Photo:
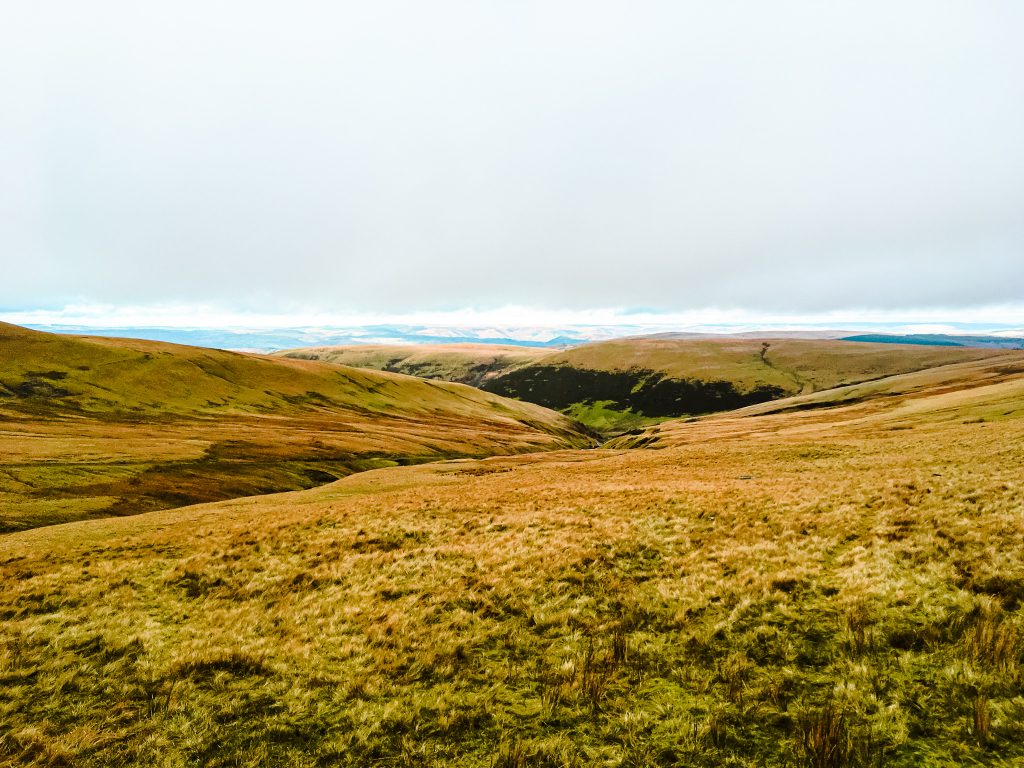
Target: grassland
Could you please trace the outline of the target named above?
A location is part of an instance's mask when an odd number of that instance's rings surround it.
[[[363,469],[456,456],[477,456],[589,445],[590,441],[568,419],[530,404],[510,401],[463,386],[308,361],[276,359],[146,341],[60,336],[0,324],[0,532],[90,517],[140,512],[198,502],[314,486]]]
[[[316,347],[288,350],[274,355],[295,359],[321,360],[361,368],[402,373],[425,378],[462,383],[476,387],[507,370],[535,361],[550,353],[548,349],[502,345],[459,343],[423,345],[394,345],[378,344]]]
[[[1005,352],[976,361],[953,364],[755,405],[722,414],[714,414],[695,419],[666,422],[607,442],[608,447],[662,447],[688,441],[703,433],[694,427],[694,423],[710,423],[717,436],[739,437],[748,433],[764,434],[775,420],[788,427],[800,423],[811,429],[821,425],[878,426],[893,430],[912,429],[923,421],[965,421],[969,423],[995,422],[1024,416],[1024,353]]]
[[[674,380],[728,381],[743,392],[764,385],[779,387],[788,395],[806,393],[953,363],[984,359],[997,354],[997,350],[928,347],[850,342],[828,339],[727,338],[717,339],[629,339],[600,342],[550,354],[542,360],[542,364],[603,371],[638,370],[654,371]]]
[[[874,386],[858,396],[772,404],[772,412],[710,417],[656,428],[645,448],[572,451],[379,469],[306,491],[40,529],[0,537],[0,753],[11,765],[412,766],[1015,766],[1024,761],[1024,551],[1021,468],[1024,463],[1024,376],[1019,355]]]
[[[399,371],[429,378],[468,383],[491,392],[559,410],[607,438],[679,416],[731,410],[748,405],[954,363],[988,359],[1000,350],[862,343],[825,339],[722,338],[638,338],[598,342],[560,351],[472,345],[330,347],[282,352],[281,356],[331,360],[370,369]]]

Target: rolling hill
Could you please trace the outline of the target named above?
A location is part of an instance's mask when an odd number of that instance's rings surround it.
[[[477,387],[505,371],[537,360],[550,353],[549,349],[517,346],[457,343],[453,344],[401,345],[382,345],[374,344],[342,346],[312,347],[279,352],[275,356],[297,359],[322,360],[362,368],[402,373],[432,379],[456,382]]]
[[[821,339],[730,337],[714,338],[671,335],[656,337],[641,337],[594,343],[559,351],[488,349],[484,346],[372,348],[362,351],[357,347],[283,352],[284,356],[319,356],[373,369],[396,369],[434,378],[471,383],[487,391],[556,409],[609,437],[674,417],[728,410],[793,395],[956,362],[984,359],[1000,350],[880,344]]]
[[[62,336],[0,324],[0,531],[93,516],[129,513],[266,492],[308,487],[369,467],[463,455],[476,456],[588,445],[591,441],[567,418],[528,403],[511,401],[464,386],[315,362],[272,358],[138,340]]]
[[[1019,765],[1024,759],[1024,537],[1020,536],[1024,421],[1024,362],[1019,354],[1000,355],[656,427],[646,446],[452,461],[363,472],[315,489],[40,529],[0,536],[0,753],[11,765],[320,765],[553,766],[824,766]]]
[[[877,343],[911,344],[922,345],[991,348],[1014,349],[1024,349],[1024,339],[1019,336],[950,334],[891,334],[875,333],[844,336],[844,340]]]
[[[608,441],[608,447],[660,447],[705,439],[706,429],[718,436],[728,434],[734,438],[747,432],[763,436],[772,433],[771,425],[776,422],[788,428],[813,429],[822,424],[840,425],[847,430],[881,428],[891,430],[911,429],[926,422],[956,420],[982,424],[1024,417],[1024,352],[1013,351],[973,361],[942,366],[750,406],[732,411],[679,421],[673,420]]]

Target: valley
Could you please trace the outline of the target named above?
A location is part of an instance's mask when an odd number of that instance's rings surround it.
[[[129,514],[228,498],[310,487],[370,468],[448,458],[588,446],[595,442],[570,420],[537,406],[506,400],[468,387],[334,365],[248,355],[147,341],[61,336],[0,324],[0,533],[89,517]]]
[[[277,354],[290,358],[330,360],[377,370],[392,370],[437,379],[466,383],[503,396],[538,404],[562,412],[607,438],[673,418],[731,410],[792,395],[808,393],[957,362],[985,359],[999,353],[998,349],[853,342],[833,339],[733,337],[717,338],[684,335],[680,337],[642,337],[592,343],[558,351],[478,345],[327,347],[285,351]]]
[[[1020,467],[1024,461],[1024,353],[1001,351],[947,364],[649,427],[593,450],[572,449],[371,469],[316,488],[46,527],[0,536],[0,571],[7,587],[0,599],[0,754],[19,765],[227,765],[706,766],[1014,765],[1024,759],[1024,637]],[[522,450],[581,439],[550,415],[550,433],[516,432]],[[831,373],[830,384],[872,371],[867,357]],[[107,448],[68,444],[64,458]],[[160,443],[156,428],[136,438]]]

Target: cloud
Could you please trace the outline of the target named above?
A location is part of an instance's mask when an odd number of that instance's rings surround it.
[[[1013,2],[747,2],[305,3],[180,2],[162,8],[129,2],[72,3],[16,4],[0,32],[0,86],[6,118],[0,122],[0,307],[28,309],[86,302],[115,305],[204,304],[240,312],[394,314],[517,305],[553,309],[644,306],[670,313],[712,307],[776,314],[900,308],[968,307],[1018,302],[1024,279],[1024,79],[1024,51],[1015,35],[1024,20],[1024,6]]]
[[[214,305],[189,304],[123,305],[70,305],[62,308],[0,312],[0,321],[45,328],[167,328],[267,330],[297,328],[367,328],[381,325],[473,329],[499,328],[514,329],[605,328],[616,334],[685,330],[708,332],[734,332],[769,329],[838,329],[864,327],[874,330],[896,330],[909,333],[948,333],[1011,330],[1024,327],[1024,303],[958,309],[949,307],[909,310],[850,309],[821,312],[774,312],[713,308],[673,312],[661,312],[608,307],[583,310],[541,308],[509,305],[487,309],[465,308],[447,311],[370,312],[333,312],[313,311],[289,312],[233,312]]]

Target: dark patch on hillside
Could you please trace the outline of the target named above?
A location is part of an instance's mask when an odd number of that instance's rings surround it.
[[[29,494],[42,499],[62,499],[88,497],[108,497],[112,499],[109,505],[88,516],[95,517],[121,516],[243,497],[306,489],[332,482],[352,474],[385,466],[416,464],[431,460],[450,458],[451,454],[443,453],[439,456],[406,456],[392,457],[374,452],[291,458],[253,453],[246,459],[240,458],[244,444],[217,444],[200,459],[163,462],[147,466],[140,465],[140,471],[131,475],[60,489],[43,487]],[[0,519],[0,535],[34,526],[21,521]],[[248,444],[256,452],[260,446]]]
[[[615,372],[589,370],[558,366],[527,366],[510,372],[483,384],[482,389],[497,394],[515,398],[560,410],[567,409],[575,404],[611,401],[619,408],[651,417],[670,417],[730,410],[783,397],[789,393],[779,386],[761,385],[749,391],[739,391],[732,382],[672,379],[659,372],[643,369]]]
[[[37,372],[29,371],[24,374],[24,380],[17,383],[8,383],[0,382],[0,395],[6,393],[10,396],[21,399],[40,398],[59,398],[71,396],[71,392],[65,388],[56,385],[52,382],[63,380],[67,377],[67,372],[55,371]]]

